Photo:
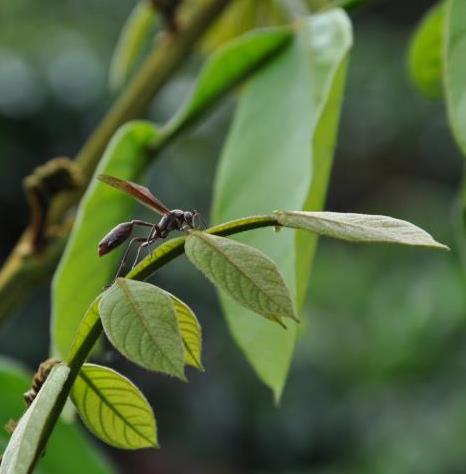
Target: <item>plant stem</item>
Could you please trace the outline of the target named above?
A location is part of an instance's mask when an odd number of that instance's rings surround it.
[[[38,456],[34,463],[35,464],[44,450],[71,391],[72,387],[81,367],[84,363],[103,330],[101,322],[99,317],[87,331],[86,335],[67,363],[70,368],[70,373],[64,386],[44,427],[37,452]],[[127,279],[142,280],[159,268],[163,266],[184,252],[184,244],[186,237],[179,237],[165,242],[158,247],[153,254],[145,259],[127,275]],[[216,235],[223,236],[231,235],[254,229],[273,226],[274,227],[281,226],[274,215],[263,215],[239,219],[209,228],[205,232]],[[95,300],[92,305],[96,304]]]

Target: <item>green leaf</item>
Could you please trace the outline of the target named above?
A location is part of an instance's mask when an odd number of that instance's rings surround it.
[[[151,284],[120,278],[103,294],[99,310],[104,329],[111,343],[130,360],[147,369],[162,372],[185,380],[184,369],[184,349],[181,336],[177,325],[176,314],[172,298],[164,291]]]
[[[266,214],[278,208],[320,210],[326,191],[338,120],[348,52],[351,46],[351,25],[346,14],[340,10],[334,10],[303,20],[298,29],[294,42],[255,76],[245,88],[219,164],[215,188],[213,218],[218,223],[247,214]],[[280,398],[287,375],[295,343],[296,328],[293,324],[287,332],[258,318],[252,318],[248,311],[235,303],[222,297],[222,305],[233,336],[260,378],[273,390],[276,401]],[[264,251],[278,266],[293,295],[298,295],[297,308],[301,306],[316,240],[295,237],[290,231],[274,234],[265,228],[240,237],[241,241]]]
[[[75,223],[64,253],[54,276],[52,290],[52,352],[63,358],[67,355],[82,317],[91,301],[95,299],[102,289],[112,278],[122,251],[118,249],[101,258],[97,255],[97,244],[111,228],[122,221],[126,221],[135,205],[133,199],[93,179],[81,202]],[[136,121],[123,126],[112,139],[96,171],[96,175],[102,173],[114,175],[124,179],[135,179],[148,162],[147,148],[159,136],[152,123],[140,121]]]
[[[242,0],[230,2],[222,15],[211,27],[203,39],[201,45],[203,51],[209,52],[218,48],[222,45],[255,28],[285,24],[289,22],[289,16],[283,4],[282,0]]]
[[[430,99],[438,99],[443,97],[443,38],[445,14],[445,3],[442,1],[433,6],[424,16],[417,28],[412,39],[409,51],[409,68],[411,79],[414,84],[420,93]]]
[[[173,300],[178,326],[183,343],[184,349],[184,355],[185,363],[202,371],[204,370],[201,360],[202,340],[202,329],[194,313],[189,306],[175,296],[168,293]]]
[[[41,454],[38,450],[40,440],[49,416],[60,393],[67,379],[70,370],[65,364],[59,364],[52,369],[44,384],[33,402],[21,418],[12,435],[9,443],[4,453],[0,469],[0,474],[26,474],[30,473],[35,461]]]
[[[84,364],[72,388],[71,397],[81,418],[91,432],[107,444],[122,449],[137,449],[149,447],[158,447],[155,417],[151,407],[141,392],[132,382],[115,371],[109,368],[93,364]]]
[[[88,440],[79,427],[59,420],[50,440],[47,446],[46,455],[40,459],[38,472],[45,474],[83,474],[110,474],[112,470],[109,465]],[[4,426],[10,419],[18,420],[23,413],[25,408],[22,394],[30,388],[32,376],[16,364],[0,358],[0,390],[2,401],[0,405],[0,427]],[[5,430],[0,429],[0,454],[8,442],[10,437]],[[79,452],[79,463],[70,463],[70,459]]]
[[[387,243],[412,246],[427,247],[436,249],[449,250],[447,246],[437,242],[425,231],[411,223],[387,216],[331,212],[276,211],[275,214],[279,223],[283,226],[307,230],[321,235],[353,242],[378,243]]]
[[[273,261],[256,249],[227,238],[220,237],[197,231],[192,231],[185,241],[185,252],[190,261],[215,285],[242,305],[258,314],[283,325],[282,318],[289,318],[299,321],[295,314],[289,290]]]
[[[156,18],[156,12],[153,4],[147,0],[140,0],[134,7],[125,24],[121,32],[115,49],[111,61],[109,77],[110,86],[113,90],[117,90],[123,86],[127,79],[136,62],[140,56],[149,36],[153,31]]]
[[[449,0],[446,5],[446,13],[445,40],[446,44],[445,53],[445,88],[446,94],[448,115],[453,134],[464,155],[466,156],[466,62],[464,59],[466,56],[466,5],[464,1],[460,0]]]
[[[189,98],[171,122],[164,128],[164,132],[169,134],[176,130],[178,131],[191,123],[221,96],[252,72],[261,66],[287,44],[292,39],[292,30],[288,27],[278,27],[253,31],[238,38],[228,43],[210,56],[203,68]]]

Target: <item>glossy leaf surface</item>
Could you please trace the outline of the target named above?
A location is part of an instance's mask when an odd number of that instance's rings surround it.
[[[94,364],[84,364],[72,388],[71,396],[80,416],[90,431],[107,444],[122,449],[137,449],[149,447],[157,447],[157,438],[155,418],[152,409],[144,396],[133,383],[112,369]]]

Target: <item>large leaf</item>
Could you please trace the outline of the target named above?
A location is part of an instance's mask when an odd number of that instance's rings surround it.
[[[466,156],[466,63],[465,59],[466,55],[466,2],[459,0],[448,0],[446,7],[445,42],[446,43],[445,70],[445,84],[448,113],[451,127],[456,140],[465,156]]]
[[[147,0],[139,0],[133,9],[121,31],[111,62],[109,76],[110,85],[112,89],[117,90],[126,82],[127,78],[139,57],[147,40],[155,25],[156,13],[153,3]]]
[[[128,196],[115,190],[96,180],[93,180],[81,202],[75,224],[64,253],[53,279],[52,298],[53,311],[52,330],[52,339],[53,351],[62,358],[67,355],[73,341],[78,326],[90,302],[94,300],[106,284],[112,279],[116,264],[121,255],[121,251],[115,250],[101,259],[97,255],[97,243],[113,226],[128,219],[134,206],[134,201]],[[150,122],[136,121],[122,127],[112,139],[95,173],[102,173],[114,175],[124,179],[135,179],[148,162],[148,146],[153,143],[157,136],[157,131]]]
[[[282,318],[289,318],[297,320],[288,288],[273,261],[256,249],[233,240],[196,231],[190,233],[185,244],[185,252],[190,261],[215,285],[243,306],[266,318],[283,325]]]
[[[147,369],[162,372],[185,380],[184,371],[184,349],[181,336],[177,325],[176,314],[173,301],[169,294],[153,285],[147,283],[118,278],[112,286],[103,295],[99,309],[103,326],[107,336],[114,346],[130,360]]]
[[[445,3],[442,1],[432,7],[425,15],[416,30],[411,43],[409,53],[409,67],[411,79],[419,91],[428,98],[433,99],[441,98],[443,94],[443,39],[445,16]]]
[[[398,219],[386,216],[348,213],[324,212],[282,211],[275,211],[279,223],[284,226],[307,230],[321,235],[354,242],[377,243],[385,243],[434,248],[448,250],[448,247],[435,241],[429,233],[411,223]]]
[[[112,470],[106,461],[99,455],[78,426],[63,422],[59,420],[47,447],[46,455],[40,459],[38,471],[43,474],[83,474],[110,474]],[[0,426],[4,426],[10,419],[18,420],[23,413],[25,408],[22,394],[30,388],[32,375],[27,373],[19,367],[4,360],[0,360],[0,390],[2,401],[0,405]],[[8,443],[9,435],[5,430],[0,430],[0,453]],[[79,463],[70,463],[70,459],[79,452]]]
[[[30,473],[35,462],[41,454],[38,450],[39,445],[45,426],[56,401],[66,381],[70,370],[65,364],[59,364],[52,369],[40,391],[34,400],[19,421],[12,435],[9,443],[4,453],[0,469],[0,474],[26,474]]]
[[[141,392],[131,381],[109,368],[93,364],[85,364],[81,369],[72,389],[71,397],[84,423],[98,438],[110,445],[122,449],[138,449],[148,447],[158,447],[155,418],[151,407]]]
[[[351,43],[351,26],[345,12],[338,10],[314,16],[302,23],[296,34],[295,41],[249,83],[244,92],[222,155],[216,182],[213,217],[215,222],[221,222],[247,214],[268,213],[275,209],[307,209],[311,205],[315,211],[321,207],[326,190],[340,107],[346,59]],[[233,301],[222,298],[223,307],[233,336],[262,380],[273,390],[276,400],[280,398],[288,371],[295,343],[296,330],[294,325],[286,331],[259,318],[253,318],[249,312]],[[267,229],[241,236],[241,241],[261,249],[277,263],[294,295],[297,291],[297,279],[306,281],[316,240],[306,239],[295,240],[292,232],[283,232],[276,235]],[[296,262],[302,257],[304,264],[297,267]],[[302,301],[303,290],[298,303],[298,309]]]

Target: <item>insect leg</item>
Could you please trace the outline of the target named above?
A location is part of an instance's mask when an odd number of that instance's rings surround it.
[[[128,256],[130,250],[132,246],[135,242],[143,242],[147,239],[144,237],[134,237],[130,241],[124,254],[117,272],[115,278],[113,279],[120,277]]]
[[[206,221],[205,221],[200,213],[198,213],[193,217],[198,219],[200,222],[201,226],[201,230],[204,230],[208,228]],[[194,228],[197,228],[197,225],[195,224]]]
[[[136,257],[131,268],[135,268],[134,267],[138,262],[140,253],[143,248],[148,248],[156,239],[157,241],[157,237],[156,237],[152,239],[148,239],[139,246],[138,249],[136,256]]]

